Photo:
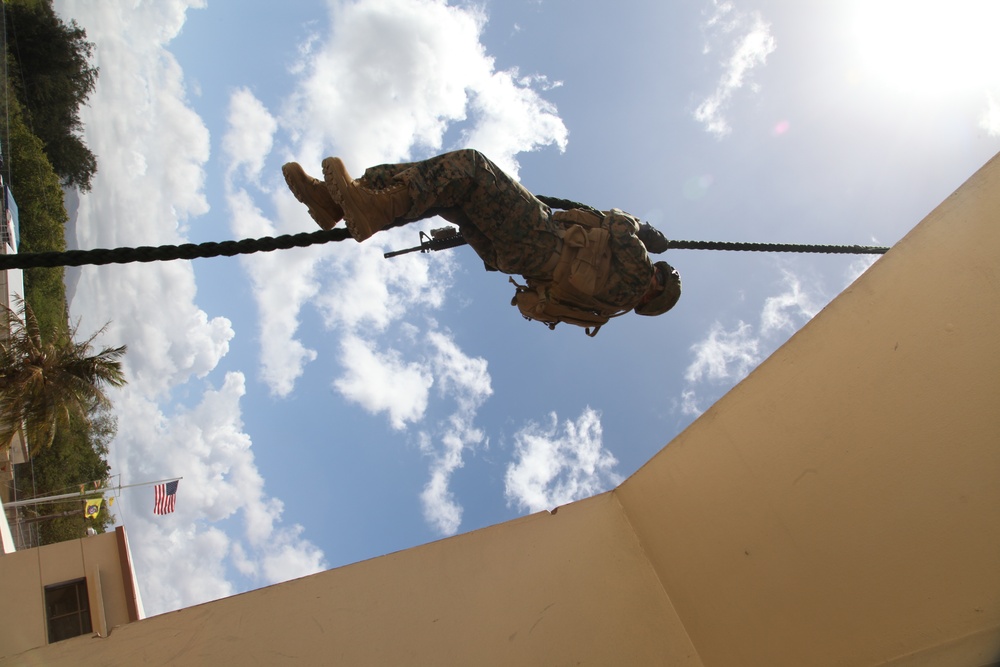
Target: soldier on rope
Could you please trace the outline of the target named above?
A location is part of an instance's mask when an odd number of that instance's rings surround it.
[[[386,164],[368,168],[360,179],[354,180],[339,157],[326,158],[322,164],[325,183],[309,176],[298,163],[287,163],[282,169],[288,187],[322,229],[331,229],[343,219],[352,237],[360,242],[385,229],[438,215],[456,226],[489,269],[523,277],[526,284],[517,286],[513,303],[526,318],[543,321],[552,328],[560,321],[585,327],[592,336],[608,319],[631,311],[652,317],[667,312],[676,304],[682,290],[678,272],[665,261],[652,262],[647,254],[666,251],[668,242],[658,230],[617,209],[603,212],[587,208],[554,211],[479,152],[468,148],[412,163]]]

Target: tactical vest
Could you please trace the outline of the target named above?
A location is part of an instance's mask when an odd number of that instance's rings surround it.
[[[604,216],[598,212],[581,209],[554,212],[552,218],[564,225],[562,249],[555,261],[552,280],[526,279],[527,285],[520,285],[512,278],[516,291],[511,302],[526,319],[543,322],[552,330],[560,321],[583,327],[587,335],[593,337],[609,319],[629,312],[631,307],[625,309],[605,303],[594,296],[606,282],[612,269],[612,252],[609,231],[606,226]]]

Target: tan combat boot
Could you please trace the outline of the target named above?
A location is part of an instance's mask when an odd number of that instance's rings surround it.
[[[350,177],[343,162],[339,158],[331,157],[322,161],[323,171],[327,186],[345,213],[347,227],[353,238],[359,242],[363,241],[383,229],[408,212],[412,205],[406,184],[402,183],[382,190],[374,190],[363,185]]]
[[[334,200],[326,186],[317,179],[308,175],[297,162],[289,162],[282,166],[282,173],[290,190],[298,201],[306,206],[310,215],[322,230],[330,230],[345,216],[342,209]]]

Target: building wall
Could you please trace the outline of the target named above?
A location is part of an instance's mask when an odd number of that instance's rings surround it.
[[[976,667],[1000,661],[1000,353],[1000,159],[994,159],[792,339],[614,492],[454,538],[131,624],[98,641],[79,638],[28,652],[8,664],[210,664],[481,665],[851,666]]]
[[[7,657],[47,644],[47,623],[44,606],[44,587],[83,578],[87,579],[93,625],[95,632],[103,628],[104,635],[110,627],[129,623],[128,594],[121,564],[118,532],[111,532],[7,554],[0,557],[0,589],[3,601],[0,622],[0,658]],[[97,615],[98,609],[103,609],[105,621],[101,622]]]
[[[990,659],[1000,658],[1000,203],[1000,158],[995,158],[777,352],[618,489],[631,523],[707,665],[870,665],[938,649],[960,637],[980,638]]]
[[[47,664],[234,664],[455,665],[665,664],[701,667],[685,633],[613,494],[607,493],[559,509],[555,514],[543,513],[290,582],[147,619],[112,631],[109,640],[71,639],[25,655],[24,661],[40,660]]]

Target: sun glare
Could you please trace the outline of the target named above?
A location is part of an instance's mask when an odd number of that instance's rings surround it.
[[[1000,86],[1000,0],[867,0],[859,3],[856,15],[856,33],[863,69],[869,75],[901,91],[931,94],[970,91],[976,92]]]

